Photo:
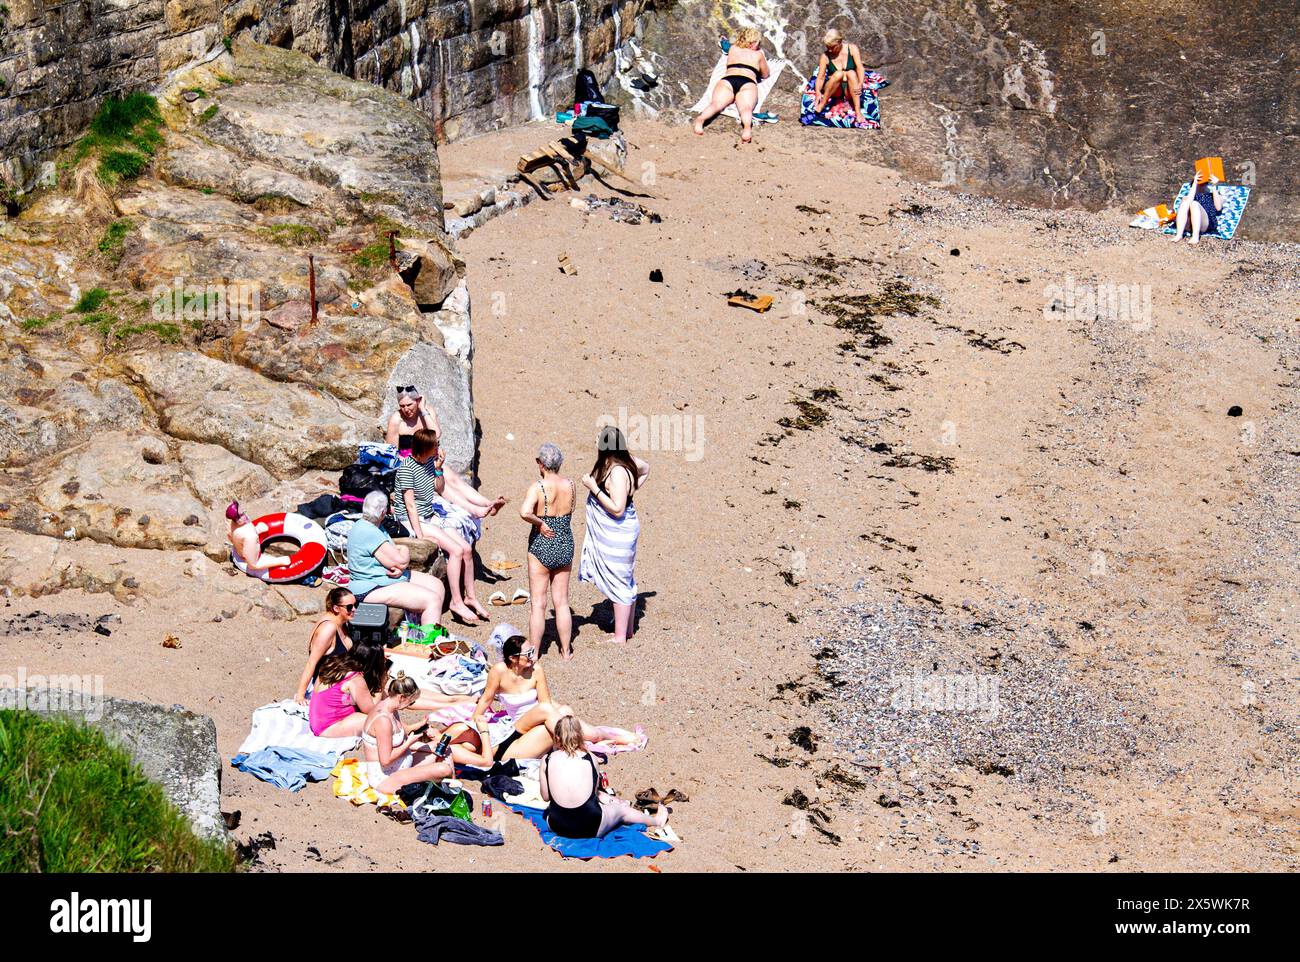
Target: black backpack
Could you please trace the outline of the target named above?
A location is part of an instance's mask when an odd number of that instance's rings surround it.
[[[391,497],[396,471],[383,472],[373,465],[354,463],[345,468],[341,473],[339,487],[341,494],[363,499],[368,494],[374,491],[379,491]]]
[[[579,71],[575,79],[575,87],[574,102],[579,103],[603,101],[603,95],[594,73],[589,69],[584,69]]]

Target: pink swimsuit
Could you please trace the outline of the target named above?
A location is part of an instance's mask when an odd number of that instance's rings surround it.
[[[344,683],[356,676],[359,672],[351,672],[335,685],[313,691],[309,704],[309,721],[312,734],[319,736],[334,724],[351,716],[357,709],[350,695],[343,688]]]

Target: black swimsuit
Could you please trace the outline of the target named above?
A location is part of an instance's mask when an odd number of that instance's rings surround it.
[[[548,538],[542,535],[539,527],[533,527],[528,537],[528,552],[538,559],[549,571],[555,571],[571,565],[575,548],[571,526],[572,506],[569,514],[553,516],[549,515],[549,506],[544,483],[539,482],[543,500],[543,513],[539,516],[554,532],[554,536]],[[570,479],[571,497],[576,503],[573,484]]]
[[[592,793],[582,805],[575,808],[566,808],[557,804],[552,797],[544,813],[548,825],[555,834],[568,838],[598,838],[603,816],[599,797],[599,775],[593,758],[587,753],[586,758],[591,766],[593,780]],[[549,753],[543,762],[549,787]]]
[[[722,79],[728,82],[733,90],[733,95],[737,93],[746,85],[752,83],[757,83],[761,75],[758,68],[749,64],[739,63],[727,65],[727,70],[733,70],[738,68],[750,70],[755,75],[753,79],[734,76],[724,76]]]

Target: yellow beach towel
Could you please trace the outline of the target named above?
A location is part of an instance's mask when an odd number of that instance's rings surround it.
[[[372,786],[359,759],[341,759],[330,773],[334,778],[333,790],[336,797],[343,798],[358,806],[366,804],[372,804],[402,809],[406,806],[397,795],[380,792]]]

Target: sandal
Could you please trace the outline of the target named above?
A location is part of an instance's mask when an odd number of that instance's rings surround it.
[[[521,587],[516,590],[509,603],[515,605],[525,604],[531,600],[531,596],[527,590]]]
[[[488,604],[495,606],[506,606],[512,603],[506,597],[503,591],[498,590],[492,593],[488,599]]]

